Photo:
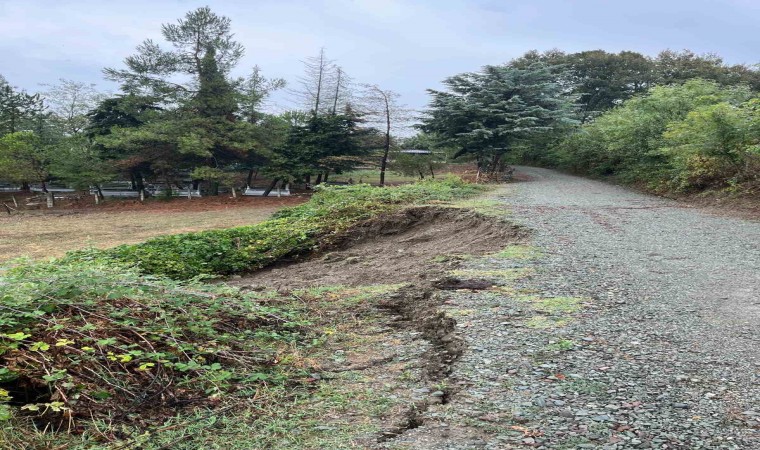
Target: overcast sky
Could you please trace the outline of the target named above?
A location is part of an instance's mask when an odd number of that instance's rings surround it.
[[[545,50],[557,47],[566,51],[601,49],[615,52],[626,49],[654,55],[661,49],[690,49],[698,53],[716,52],[728,62],[754,64],[760,60],[760,0],[639,0],[635,1],[569,0],[276,0],[221,0],[201,2],[182,0],[0,0],[0,72],[11,84],[33,91],[40,90],[39,83],[54,83],[60,78],[97,83],[102,89],[116,91],[117,87],[101,77],[102,67],[122,67],[122,62],[144,38],[160,39],[160,25],[180,18],[188,11],[207,4],[218,14],[230,16],[236,37],[247,49],[237,74],[247,72],[256,63],[266,75],[294,81],[302,71],[300,60],[318,53],[320,46],[358,82],[373,83],[400,93],[402,102],[419,109],[427,103],[425,89],[439,87],[441,79],[460,72],[477,70],[482,65],[503,63],[531,49]],[[280,107],[289,107],[285,95],[275,98]]]

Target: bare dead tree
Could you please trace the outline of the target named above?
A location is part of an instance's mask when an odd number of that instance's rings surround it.
[[[344,109],[353,102],[353,79],[347,75],[343,69],[339,66],[335,66],[335,78],[333,89],[333,99],[332,97],[333,104],[331,113],[334,114]]]
[[[383,130],[383,149],[380,164],[380,185],[384,187],[385,181],[385,173],[387,168],[390,151],[392,144],[392,133],[395,131],[400,131],[407,127],[408,123],[411,118],[411,111],[398,103],[400,95],[394,91],[381,89],[378,85],[364,84],[361,100],[362,111],[365,116],[366,123],[374,124]]]
[[[71,134],[76,134],[82,131],[88,123],[87,113],[96,107],[107,95],[96,90],[96,85],[64,79],[60,79],[58,85],[41,84],[48,89],[43,95],[50,110],[54,115],[55,120],[59,122],[64,132]]]
[[[301,89],[292,92],[301,104],[305,106],[315,114],[319,114],[320,108],[324,108],[326,93],[329,89],[328,86],[332,85],[332,78],[335,72],[335,63],[327,58],[324,48],[321,48],[319,54],[315,57],[310,57],[302,61],[304,66],[304,74],[298,80]]]

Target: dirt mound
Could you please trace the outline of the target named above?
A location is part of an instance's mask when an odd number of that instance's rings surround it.
[[[272,267],[243,277],[230,283],[239,286],[250,285],[261,288],[292,289],[312,286],[339,285],[351,286],[379,284],[394,284],[408,282],[424,282],[441,276],[442,272],[457,261],[457,255],[480,255],[501,250],[505,245],[524,239],[527,234],[525,230],[508,223],[467,210],[432,207],[416,207],[379,217],[353,228],[331,244],[332,250],[305,261]]]

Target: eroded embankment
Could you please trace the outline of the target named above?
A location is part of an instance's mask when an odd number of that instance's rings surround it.
[[[395,392],[394,397],[406,398],[407,405],[387,417],[369,418],[381,422],[378,441],[386,441],[422,424],[422,414],[430,404],[447,402],[455,389],[446,383],[452,365],[462,353],[466,343],[456,334],[456,321],[439,310],[439,306],[445,302],[450,289],[481,289],[492,285],[489,281],[455,278],[449,274],[469,257],[498,252],[506,246],[526,240],[527,231],[509,223],[468,210],[432,207],[415,207],[377,218],[357,226],[335,241],[336,245],[307,260],[269,268],[229,282],[245,289],[261,290],[274,288],[282,292],[338,285],[356,287],[375,285],[393,285],[398,286],[374,300],[373,310],[382,311],[390,339],[393,330],[405,331],[421,342],[416,347],[422,349],[412,357],[420,376],[414,392],[424,392],[431,385],[437,395],[425,396]],[[409,358],[396,352],[385,354],[380,348],[368,346],[353,350],[365,356],[356,358],[370,363],[338,365],[327,363],[320,367],[324,373],[360,370],[365,378],[381,377],[386,388],[397,361]],[[402,386],[409,392],[409,383],[392,380]],[[413,342],[400,342],[397,347],[414,346]]]

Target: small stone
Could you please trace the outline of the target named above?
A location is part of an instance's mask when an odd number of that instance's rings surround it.
[[[438,390],[439,391],[435,391],[430,394],[433,397],[442,397],[446,394],[442,391]]]
[[[564,406],[565,404],[565,402],[561,400],[554,400],[553,402],[555,406]]]
[[[593,420],[597,422],[602,422],[611,421],[612,419],[612,417],[608,415],[600,415],[592,417],[592,421]]]
[[[689,405],[685,403],[673,403],[672,407],[679,409],[688,409],[689,407]]]

